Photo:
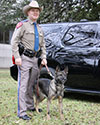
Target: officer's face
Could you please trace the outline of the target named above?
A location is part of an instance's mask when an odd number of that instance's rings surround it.
[[[27,12],[28,16],[32,21],[36,21],[39,17],[40,12],[39,9],[33,8],[31,9]]]

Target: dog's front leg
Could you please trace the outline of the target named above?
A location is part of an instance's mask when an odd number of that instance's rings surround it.
[[[47,120],[50,120],[50,99],[47,99]]]
[[[60,95],[58,99],[59,105],[59,109],[61,120],[64,120],[63,109],[63,104],[62,103],[63,99]]]

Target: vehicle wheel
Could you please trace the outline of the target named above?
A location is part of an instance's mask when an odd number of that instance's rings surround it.
[[[43,67],[40,72],[40,78],[44,78],[53,79],[49,74],[46,68],[44,67]],[[55,69],[50,67],[48,67],[52,75],[55,76]]]

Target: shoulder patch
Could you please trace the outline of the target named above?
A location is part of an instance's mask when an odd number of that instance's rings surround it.
[[[16,27],[17,29],[23,25],[23,23],[21,22],[19,22]]]
[[[24,20],[18,23],[16,26],[17,29],[22,26],[24,22],[28,22],[28,19],[27,19],[25,20]]]

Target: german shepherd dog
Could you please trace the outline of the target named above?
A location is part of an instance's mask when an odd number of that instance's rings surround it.
[[[43,79],[45,78],[40,78],[39,80],[34,83],[33,90],[35,96],[33,97],[35,97],[36,107],[35,107],[37,112],[39,113],[39,109],[38,106],[39,102],[43,101],[46,97],[47,99],[47,119],[50,120],[50,104],[52,99],[54,99],[58,98],[59,106],[59,110],[61,119],[64,120],[63,111],[63,107],[62,102],[64,94],[64,84],[67,80],[68,68],[67,66],[64,70],[61,71],[59,66],[57,66],[56,69],[54,78],[51,80],[45,79],[47,78]]]

